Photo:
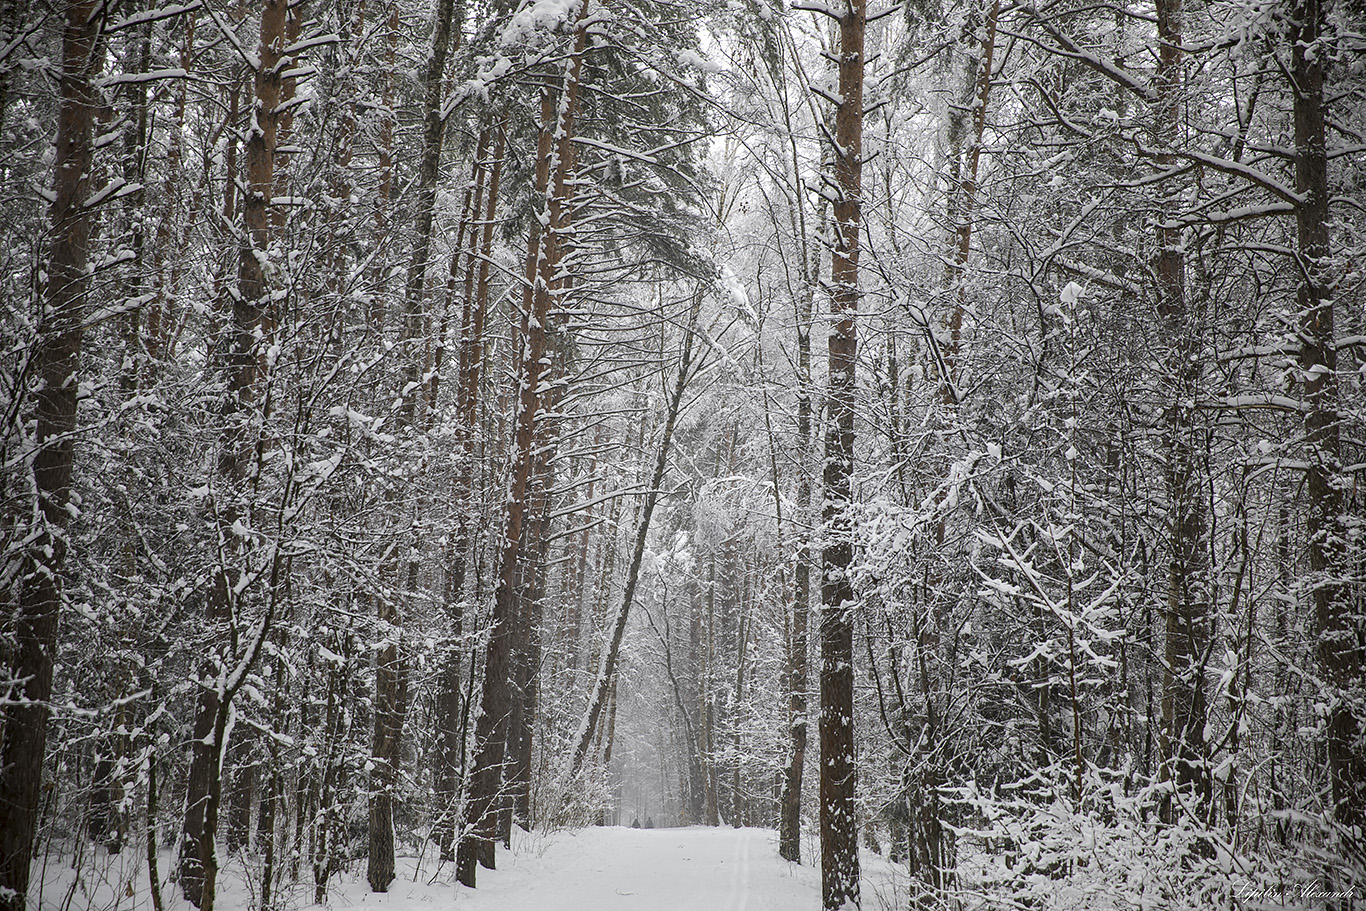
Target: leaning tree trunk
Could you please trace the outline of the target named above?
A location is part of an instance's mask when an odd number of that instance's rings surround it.
[[[1360,741],[1360,724],[1346,693],[1363,685],[1362,621],[1353,613],[1353,594],[1347,580],[1353,555],[1347,549],[1349,530],[1346,522],[1342,454],[1329,225],[1328,165],[1325,128],[1324,59],[1328,50],[1321,39],[1326,13],[1320,0],[1293,0],[1291,5],[1292,83],[1294,90],[1294,121],[1297,237],[1300,366],[1304,381],[1308,511],[1306,522],[1317,640],[1317,662],[1330,691],[1324,695],[1328,707],[1326,743],[1333,817],[1344,828],[1358,831],[1348,846],[1360,861],[1365,851],[1360,833],[1366,824],[1366,759]]]
[[[851,576],[853,557],[851,520],[856,368],[856,314],[860,295],[858,271],[861,193],[864,44],[867,0],[850,0],[838,17],[840,37],[838,84],[839,105],[835,115],[832,256],[832,320],[828,343],[829,423],[825,442],[822,575],[820,703],[820,818],[823,908],[828,911],[860,907],[860,879],[855,802],[856,790],[853,717],[853,612],[856,605]]]
[[[5,704],[0,770],[0,910],[19,911],[25,907],[38,812],[61,599],[61,577],[67,549],[66,531],[74,451],[79,365],[90,276],[88,272],[90,219],[84,204],[89,194],[89,174],[93,157],[93,120],[98,101],[92,79],[99,59],[96,14],[99,2],[66,3],[53,186],[55,196],[50,210],[51,232],[44,305],[32,368],[39,382],[32,419],[36,426],[32,477],[37,500],[32,504],[30,541],[22,556],[22,575],[10,679],[20,681]]]
[[[593,692],[589,700],[588,708],[580,725],[565,784],[569,788],[582,769],[607,699],[609,686],[614,679],[618,654],[634,597],[650,525],[667,465],[672,438],[692,365],[692,337],[701,297],[699,289],[685,333],[678,375],[670,398],[662,440],[644,502],[625,584],[622,605],[617,614],[607,646],[601,655]]]
[[[977,11],[972,13],[970,43],[978,44],[978,52],[970,57],[970,70],[964,83],[965,104],[951,118],[949,136],[952,158],[951,163],[948,214],[954,237],[952,258],[946,268],[945,288],[953,297],[949,326],[949,337],[944,356],[943,397],[946,404],[952,406],[958,402],[960,394],[958,390],[961,338],[967,302],[963,278],[971,250],[980,160],[986,123],[987,107],[992,84],[994,49],[1001,0],[991,0],[992,4],[986,15],[983,37],[979,41],[976,32]],[[971,133],[965,149],[962,136],[969,111],[972,117]]]

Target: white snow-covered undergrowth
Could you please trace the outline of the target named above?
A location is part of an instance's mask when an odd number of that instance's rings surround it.
[[[332,880],[325,906],[332,908],[381,908],[397,911],[429,911],[434,908],[455,908],[467,911],[809,911],[821,908],[819,866],[790,864],[777,856],[775,832],[767,829],[718,827],[636,829],[619,826],[547,833],[515,833],[512,851],[498,852],[499,870],[479,870],[477,890],[455,884],[453,867],[434,865],[433,858],[399,857],[398,876],[386,894],[372,893],[366,883],[363,860]],[[87,863],[77,882],[68,863],[47,868],[40,904],[41,910],[141,911],[151,908],[145,869],[138,862],[140,852],[133,851]],[[864,909],[894,908],[898,884],[904,887],[904,875],[876,855],[864,853]],[[241,857],[224,863],[216,905],[217,911],[246,911],[260,906]],[[311,883],[305,875],[296,886],[286,885],[276,907],[287,909],[314,907]],[[165,911],[190,911],[173,884],[164,885]]]

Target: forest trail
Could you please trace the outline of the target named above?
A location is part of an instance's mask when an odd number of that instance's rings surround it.
[[[777,856],[777,833],[766,828],[699,827],[636,829],[621,827],[599,827],[550,833],[516,831],[512,851],[499,851],[497,870],[479,869],[476,890],[456,884],[450,864],[434,867],[432,854],[398,856],[398,874],[386,894],[369,891],[363,862],[350,865],[332,878],[325,906],[313,904],[313,888],[306,871],[298,882],[284,881],[277,886],[278,907],[292,911],[311,909],[384,909],[388,911],[431,911],[436,908],[460,911],[815,911],[821,907],[820,870],[810,862],[817,845],[804,843],[805,865],[790,864]],[[76,881],[69,863],[53,863],[43,867],[42,885],[31,894],[30,911],[75,911],[88,908],[109,911],[153,911],[141,852],[127,851],[89,859]],[[245,911],[259,906],[259,856],[226,853],[216,904],[217,911]],[[865,908],[905,907],[904,870],[866,851],[862,855]],[[164,911],[194,911],[174,884],[163,880]],[[172,858],[163,850],[160,865],[164,876]]]
[[[782,911],[819,907],[819,872],[809,867],[797,867],[777,858],[775,834],[765,829],[717,827],[658,829],[600,827],[553,835],[539,845],[531,838],[523,851],[504,856],[504,869],[480,872],[479,889],[460,893],[456,906],[474,911],[532,911],[636,911]]]

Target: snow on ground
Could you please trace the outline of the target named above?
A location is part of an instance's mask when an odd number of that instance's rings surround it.
[[[463,911],[724,911],[793,911],[820,908],[819,871],[792,865],[776,856],[776,834],[768,830],[701,827],[648,829],[597,827],[549,834],[519,832],[512,852],[499,851],[499,870],[478,870],[476,890],[450,885],[451,871],[440,871],[437,883],[399,881],[383,896],[348,887],[331,901],[334,908],[383,907],[401,911],[450,902]]]
[[[436,865],[430,851],[424,858],[402,857],[398,863],[398,876],[386,894],[370,893],[362,859],[329,884],[327,906],[334,909],[371,908],[392,911],[428,911],[435,907],[474,911],[815,911],[820,908],[820,875],[818,867],[793,865],[777,857],[775,832],[767,829],[714,827],[641,829],[597,827],[574,831],[515,834],[513,851],[498,850],[498,870],[478,870],[478,889],[471,890],[455,883],[452,865]],[[96,876],[88,870],[74,887],[69,864],[49,871],[41,902],[42,911],[85,908],[124,911],[150,909],[144,869],[138,874],[131,850]],[[225,862],[216,904],[217,911],[248,911],[258,906],[259,898],[241,856]],[[896,870],[876,856],[865,854],[864,909],[868,911],[896,907]],[[284,887],[280,905],[287,909],[316,908],[306,872],[299,883]],[[168,911],[190,909],[173,884],[162,885]],[[816,847],[813,838],[804,845],[809,852]]]
[[[812,870],[793,867],[777,857],[773,833],[766,830],[717,828],[641,829],[607,827],[560,833],[546,839],[539,849],[514,855],[500,872],[480,871],[479,888],[461,895],[456,905],[469,911],[609,911],[633,909],[656,911],[769,911],[819,907],[819,881]]]

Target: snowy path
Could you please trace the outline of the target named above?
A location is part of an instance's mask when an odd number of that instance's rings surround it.
[[[540,857],[533,853],[510,858],[507,871],[481,872],[480,889],[461,895],[456,905],[475,911],[513,909],[531,911],[611,911],[615,909],[647,909],[651,911],[771,911],[809,907],[817,895],[814,871],[797,869],[777,858],[772,833],[761,829],[699,828],[680,829],[599,828],[558,835],[549,841]]]
[[[524,837],[517,851],[499,853],[499,870],[480,870],[475,891],[400,878],[383,897],[349,889],[333,892],[332,907],[386,907],[395,911],[412,911],[438,904],[466,911],[803,911],[820,907],[819,872],[809,866],[795,866],[776,857],[776,834],[770,830],[696,827],[679,829],[636,829],[611,827]],[[439,879],[450,881],[444,870]]]
[[[815,911],[821,906],[819,869],[790,864],[777,857],[775,832],[764,829],[707,828],[651,829],[598,827],[549,834],[517,832],[513,851],[498,851],[499,870],[479,870],[477,890],[456,885],[451,864],[434,868],[431,853],[421,862],[409,855],[398,858],[398,876],[386,894],[371,893],[366,882],[363,858],[332,878],[325,908],[397,911],[733,911]],[[141,852],[125,851],[85,868],[78,881],[67,863],[48,864],[41,899],[30,906],[45,911],[72,911],[87,908],[109,911],[152,911]],[[245,911],[256,906],[260,858],[253,855],[227,856],[221,875],[216,907],[224,911]],[[905,875],[867,852],[863,853],[865,908],[905,907],[907,899],[895,886]],[[313,892],[306,869],[300,881],[281,884],[281,906],[292,911],[321,908],[312,903]],[[194,911],[171,882],[162,884],[166,911]],[[170,852],[162,851],[162,872],[170,868]]]

